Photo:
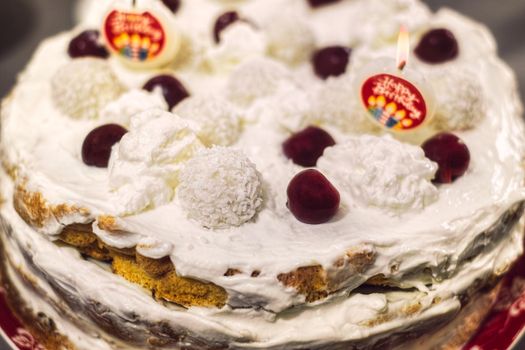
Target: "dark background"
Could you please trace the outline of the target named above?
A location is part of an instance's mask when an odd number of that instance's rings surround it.
[[[73,25],[73,9],[75,4],[75,0],[0,0],[0,97],[4,96],[14,84],[17,75],[24,67],[38,43],[44,38],[69,28]],[[501,56],[515,69],[518,74],[520,81],[522,100],[525,100],[525,0],[425,0],[434,10],[444,6],[449,6],[478,20],[487,24],[496,36]]]

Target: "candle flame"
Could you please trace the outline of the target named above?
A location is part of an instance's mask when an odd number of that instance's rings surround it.
[[[408,63],[409,54],[410,50],[410,39],[408,30],[406,26],[402,25],[400,29],[398,40],[397,53],[397,65],[398,69],[402,71]]]

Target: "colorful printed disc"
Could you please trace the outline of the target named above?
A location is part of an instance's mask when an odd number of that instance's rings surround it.
[[[390,130],[397,131],[404,131],[413,130],[422,125],[427,117],[427,105],[422,94],[415,85],[400,77],[388,74],[378,74],[367,79],[362,86],[361,91],[361,96],[363,104],[375,122]]]
[[[140,13],[128,13],[115,10],[108,14],[105,20],[104,25],[105,36],[112,51],[123,58],[136,62],[144,62],[151,61],[160,56],[166,45],[166,32],[160,20],[148,12]]]

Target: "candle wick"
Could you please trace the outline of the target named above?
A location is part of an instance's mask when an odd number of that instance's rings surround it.
[[[136,0],[132,0],[132,6],[135,7],[136,7]]]
[[[398,70],[403,71],[407,64],[407,61],[406,60],[402,60],[398,65]]]

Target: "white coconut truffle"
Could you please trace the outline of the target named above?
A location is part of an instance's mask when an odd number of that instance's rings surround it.
[[[209,65],[216,71],[226,70],[230,70],[242,62],[265,55],[267,50],[267,41],[265,35],[250,24],[243,21],[237,21],[221,32],[221,42],[216,46],[211,47],[207,53],[206,58]]]
[[[52,92],[52,96],[55,106],[64,114],[73,118],[80,119],[90,119],[97,118],[101,109],[110,102],[115,100],[124,92],[124,88],[106,61],[101,59],[91,58],[83,58],[73,60],[60,68],[55,74],[51,81]]]
[[[196,135],[196,129],[192,122],[165,111],[158,109],[151,109],[133,116],[131,120],[129,132],[113,147],[109,165],[109,184],[114,193],[114,200],[119,214],[132,214],[168,203],[172,198],[179,181],[178,174],[184,163],[203,147]]]
[[[152,93],[142,90],[138,90],[134,89],[127,92],[120,96],[117,100],[110,102],[107,106],[103,108],[100,114],[103,121],[110,123],[116,123],[127,127],[129,126],[131,117],[137,114],[150,109],[158,109],[167,110],[168,106],[164,98],[158,94]]]
[[[314,93],[312,111],[312,119],[322,125],[329,125],[337,128],[346,133],[375,133],[379,129],[369,119],[364,109],[360,104],[355,87],[350,79],[346,76],[330,79]]]
[[[278,91],[281,86],[288,84],[292,84],[292,80],[286,68],[281,64],[270,59],[258,58],[246,62],[238,66],[231,74],[227,86],[227,92],[228,96],[233,102],[243,106],[248,106],[253,103],[256,99],[266,97],[273,94]]]
[[[400,26],[405,25],[411,33],[416,32],[430,23],[432,14],[427,5],[418,0],[367,0],[358,2],[355,9],[347,20],[352,24],[352,31],[348,33],[348,39],[352,42],[357,41],[366,45],[374,47],[381,47],[386,43],[395,44]]]
[[[194,121],[198,126],[198,137],[204,145],[209,147],[213,145],[228,146],[234,143],[238,140],[241,131],[240,116],[236,108],[228,101],[216,95],[202,95],[189,97],[176,106],[173,112],[182,118]]]
[[[283,14],[272,18],[272,22],[265,28],[268,44],[269,54],[277,59],[292,65],[299,63],[308,59],[316,46],[315,36],[308,22],[301,18]]]
[[[318,168],[333,181],[337,188],[346,192],[352,198],[353,202],[366,206],[374,206],[398,214],[414,210],[421,209],[438,199],[438,190],[431,182],[438,168],[437,164],[426,158],[423,150],[419,147],[397,141],[390,136],[379,137],[368,135],[363,135],[356,137],[350,137],[345,142],[326,149],[323,156],[318,160]]]
[[[454,71],[436,72],[433,80],[435,93],[437,101],[436,112],[433,123],[438,129],[450,131],[459,130],[464,130],[476,127],[481,122],[485,115],[486,108],[483,93],[483,88],[478,77],[467,70],[463,70],[455,69]]]
[[[279,93],[272,97],[271,101],[263,107],[261,107],[261,113],[260,117],[268,120],[272,120],[282,128],[289,132],[296,132],[303,129],[309,125],[316,122],[312,119],[312,96],[308,93],[298,88],[292,87],[293,88],[280,90]]]
[[[215,229],[239,226],[251,220],[263,205],[261,177],[255,166],[241,151],[223,147],[215,147],[203,151],[186,163],[180,174],[180,184],[177,190],[177,196],[182,207],[186,212],[189,218],[195,220],[205,227]]]

